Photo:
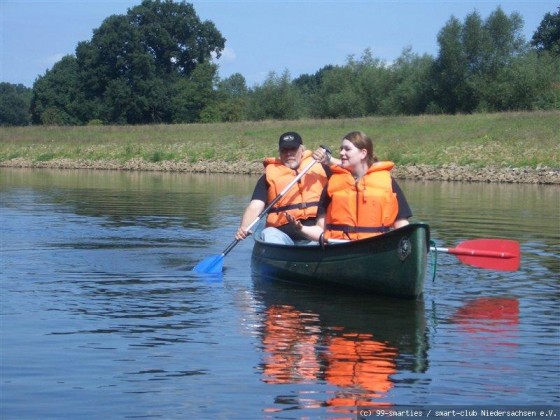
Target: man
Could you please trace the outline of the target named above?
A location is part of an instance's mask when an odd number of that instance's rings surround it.
[[[330,173],[328,166],[317,163],[280,199],[268,213],[266,220],[266,227],[262,233],[262,239],[268,242],[290,244],[298,240],[307,240],[304,236],[290,225],[286,217],[286,212],[304,225],[314,226],[317,213],[317,208],[322,191]],[[295,132],[286,132],[279,137],[279,158],[268,158],[264,159],[265,173],[257,182],[250,202],[244,212],[240,226],[235,235],[236,240],[245,239],[251,232],[247,231],[247,227],[256,219],[269,203],[273,201],[286,186],[297,176],[299,171],[306,167],[313,158],[311,152],[305,150],[301,136]]]

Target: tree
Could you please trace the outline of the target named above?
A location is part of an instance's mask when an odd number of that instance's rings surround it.
[[[492,111],[501,110],[504,105],[504,99],[508,92],[508,81],[506,75],[518,57],[522,56],[527,52],[526,43],[522,34],[523,21],[519,14],[513,13],[508,17],[499,7],[483,22],[477,12],[468,15],[462,25],[456,18],[452,18],[440,32],[438,36],[440,51],[433,68],[433,82],[436,102],[444,112],[457,113],[455,112]]]
[[[211,21],[200,21],[192,5],[184,2],[176,3],[170,0],[144,0],[141,5],[129,10],[127,17],[131,26],[136,27],[140,33],[140,37],[145,44],[145,51],[149,53],[154,61],[159,72],[166,74],[177,74],[181,76],[189,76],[199,64],[209,62],[213,53],[219,59],[226,41]]]
[[[526,110],[531,111],[537,109],[560,109],[560,59],[547,54],[545,55],[532,51],[521,57],[515,59],[511,66],[508,66],[504,72],[503,79],[504,86],[507,86],[506,94],[501,96],[502,104],[501,109],[506,110]]]
[[[320,114],[317,109],[317,102],[320,96],[320,89],[324,79],[324,75],[335,68],[331,64],[323,67],[313,75],[305,74],[300,75],[300,76],[292,81],[293,85],[299,93],[302,101],[302,106],[301,117],[308,117],[319,116]]]
[[[242,121],[246,116],[249,93],[245,79],[240,73],[236,73],[219,82],[217,86],[217,98],[220,117],[221,121],[228,122]]]
[[[469,89],[467,83],[467,61],[461,38],[462,32],[462,26],[459,20],[453,16],[439,33],[437,38],[440,48],[439,54],[434,64],[433,77],[433,81],[435,98],[444,112],[455,113],[463,110],[462,105],[466,97],[470,95]]]
[[[30,107],[32,91],[28,88],[21,84],[13,84],[2,82],[0,85],[0,126],[24,126],[30,124],[30,115],[29,111]]]
[[[549,13],[546,14],[540,24],[533,36],[530,44],[535,47],[540,51],[547,51],[554,55],[560,55],[560,6],[555,14]]]
[[[198,66],[210,63],[213,56],[220,57],[226,41],[211,21],[200,21],[192,5],[184,2],[178,3],[168,0],[143,0],[141,4],[128,10],[126,15],[110,15],[94,32],[91,40],[80,42],[76,48],[75,73],[68,79],[71,85],[58,87],[48,79],[54,79],[58,72],[47,72],[37,89],[42,89],[40,106],[44,109],[53,107],[65,112],[74,123],[86,123],[93,119],[100,119],[107,123],[130,124],[171,122],[177,109],[173,110],[169,95],[174,91],[186,92],[185,88],[178,88],[180,82],[191,83],[191,78]],[[80,98],[80,108],[60,108],[60,104],[48,102],[53,99],[50,90],[61,91],[74,90],[77,86]],[[215,77],[216,67],[208,67],[204,71],[212,71],[210,78]],[[34,122],[41,122],[36,112]],[[62,80],[57,80],[56,83],[69,84]],[[205,89],[206,94],[211,94],[211,90]],[[198,114],[187,118],[199,118]]]
[[[33,124],[63,125],[80,124],[83,111],[82,104],[83,97],[81,93],[78,78],[77,63],[75,57],[67,55],[54,65],[52,69],[47,71],[45,75],[36,80],[33,87],[33,93],[31,103],[31,115]]]
[[[192,72],[188,78],[184,77],[178,79],[173,88],[171,98],[171,122],[178,123],[209,122],[219,120],[219,114],[216,107],[216,94],[214,90],[214,86],[216,82],[216,65],[207,63],[205,64],[199,64]],[[202,115],[206,115],[205,119]]]
[[[76,55],[81,65],[81,77],[86,89],[86,96],[90,98],[104,97],[110,106],[113,121],[123,121],[127,123],[141,123],[183,121],[197,121],[201,109],[195,110],[190,106],[190,116],[185,114],[185,92],[192,92],[192,84],[199,87],[204,86],[205,92],[209,93],[206,82],[201,84],[190,79],[197,67],[210,62],[213,53],[218,58],[226,42],[211,21],[201,22],[191,4],[155,0],[144,0],[140,5],[129,10],[126,16],[111,16],[95,31],[91,42],[79,44]],[[169,91],[181,92],[181,98],[177,99],[171,108],[171,102],[165,99]],[[216,68],[206,68],[204,72],[212,71],[208,78],[213,79]],[[122,99],[126,99],[129,103],[124,111]],[[201,102],[199,94],[196,101]]]
[[[382,60],[374,58],[370,49],[366,49],[359,60],[354,60],[353,57],[349,57],[347,64],[354,72],[356,79],[356,93],[358,100],[362,105],[356,105],[358,109],[362,108],[363,115],[374,115],[378,114],[391,113],[391,111],[384,108],[383,104],[390,92],[394,87],[392,76],[392,69],[388,66]]]
[[[379,108],[378,112],[387,115],[417,115],[426,112],[427,107],[431,99],[430,73],[434,60],[431,56],[427,55],[420,56],[412,52],[411,48],[406,48],[402,53],[386,72],[386,86],[389,87],[381,97]]]
[[[299,118],[302,107],[301,106],[302,102],[298,91],[291,83],[289,70],[285,70],[282,75],[278,75],[274,72],[270,72],[262,86],[255,87],[251,92],[248,107],[248,118],[254,120],[273,119],[286,120]]]
[[[496,11],[492,12],[485,22],[484,27],[488,41],[485,45],[486,49],[483,53],[484,66],[487,77],[494,77],[500,70],[500,69],[511,64],[514,58],[522,54],[526,51],[526,43],[522,33],[523,25],[523,19],[519,14],[514,12],[508,17],[499,6]]]

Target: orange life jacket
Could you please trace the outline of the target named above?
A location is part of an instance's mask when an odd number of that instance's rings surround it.
[[[265,312],[266,317],[264,326],[263,347],[266,354],[263,373],[266,383],[285,384],[317,379],[320,373],[320,365],[316,349],[320,337],[314,328],[315,318],[307,313],[303,313],[290,305],[270,305]]]
[[[323,188],[327,181],[327,176],[321,164],[315,164],[311,168],[275,205],[268,214],[266,224],[268,226],[279,226],[289,223],[283,213],[288,212],[297,219],[302,220],[312,217],[316,217],[319,201]],[[266,180],[269,186],[267,199],[269,203],[276,198],[279,194],[298,174],[297,170],[290,169],[284,165],[280,159],[276,158],[268,158],[264,160]],[[305,151],[299,168],[304,168],[312,161],[312,151]]]
[[[345,333],[341,336],[330,337],[327,342],[328,348],[326,355],[327,364],[325,370],[325,377],[328,382],[344,389],[361,389],[363,392],[353,392],[351,397],[343,394],[329,400],[328,404],[332,406],[370,406],[381,405],[376,400],[384,397],[394,384],[391,378],[396,372],[397,349],[390,346],[383,342],[376,341],[372,334],[366,333]]]
[[[398,202],[395,194],[392,189],[392,183],[389,171],[394,167],[394,162],[375,162],[359,181],[355,181],[352,175],[348,170],[338,167],[331,168],[333,172],[328,185],[328,192],[331,202],[327,210],[325,238],[355,240],[375,236],[390,230],[394,223],[398,212]]]

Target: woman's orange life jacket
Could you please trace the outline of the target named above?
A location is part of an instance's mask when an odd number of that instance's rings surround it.
[[[343,402],[351,402],[355,405],[369,405],[372,398],[381,398],[394,386],[390,376],[396,374],[396,364],[397,350],[382,342],[376,341],[372,335],[367,333],[345,333],[341,336],[336,336],[329,339],[326,357],[328,362],[325,371],[325,377],[328,382],[343,388],[354,388],[358,387],[365,391],[363,395],[355,394],[358,399],[353,401],[346,398],[337,398],[328,402],[332,405],[337,405]]]
[[[398,203],[396,195],[393,191],[390,171],[394,166],[394,162],[375,162],[357,183],[350,171],[339,167],[332,167],[333,173],[328,184],[328,192],[331,202],[327,210],[325,238],[355,240],[378,235],[390,230],[396,219],[398,212]]]
[[[289,223],[283,213],[288,212],[294,217],[299,220],[303,220],[312,217],[316,217],[319,201],[323,188],[327,181],[327,176],[321,164],[315,164],[275,205],[269,212],[266,221],[266,226],[279,226]],[[269,203],[276,198],[283,189],[298,175],[298,171],[289,168],[284,165],[280,159],[276,158],[268,158],[263,161],[265,168],[265,174],[268,185],[268,195],[267,199]],[[299,168],[305,168],[312,160],[312,151],[305,151],[301,162]]]

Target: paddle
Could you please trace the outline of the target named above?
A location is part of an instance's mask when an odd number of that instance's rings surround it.
[[[452,254],[456,256],[463,263],[474,266],[487,269],[492,269],[500,271],[515,271],[519,269],[520,265],[520,247],[518,242],[512,240],[494,239],[476,239],[462,242],[455,248],[449,248],[431,247],[430,250],[440,252]]]
[[[215,255],[207,258],[196,265],[192,271],[199,273],[212,274],[220,273],[222,270],[224,257],[241,241],[235,238],[224,251],[219,255]],[[266,215],[275,204],[306,174],[317,161],[313,160],[299,173],[257,217],[245,230],[249,231],[256,225],[264,215]],[[329,153],[330,153],[329,149],[324,146],[320,146]]]

